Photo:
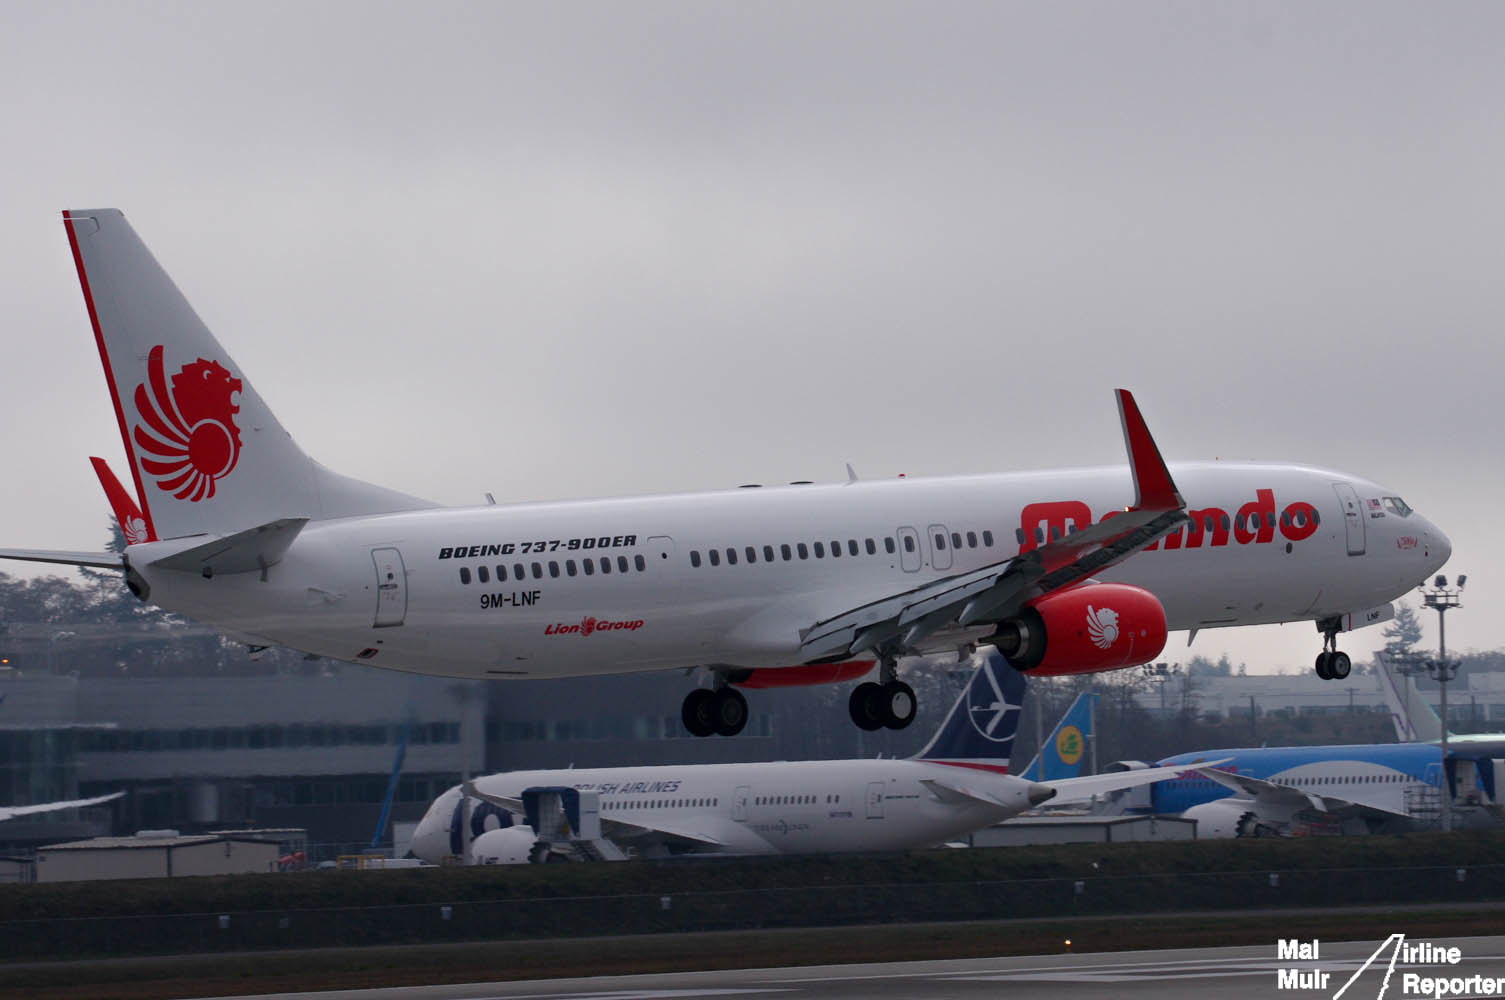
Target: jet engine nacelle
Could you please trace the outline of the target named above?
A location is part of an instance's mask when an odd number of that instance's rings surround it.
[[[536,834],[530,827],[520,825],[490,830],[476,837],[471,844],[472,862],[481,865],[530,864],[532,851],[536,842]]]
[[[1018,615],[1001,623],[992,640],[1006,660],[1015,668],[1036,675],[1058,675],[1096,672],[1138,665],[1152,661],[1163,649],[1168,635],[1163,605],[1151,592],[1128,584],[1094,583],[1049,593],[1028,603]]]
[[[1247,801],[1234,801],[1225,799],[1204,803],[1184,810],[1181,817],[1197,821],[1196,835],[1199,839],[1277,835],[1275,830],[1259,823],[1255,813],[1249,810]]]

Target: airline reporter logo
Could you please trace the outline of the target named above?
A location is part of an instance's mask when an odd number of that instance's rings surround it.
[[[140,452],[140,468],[155,480],[157,487],[179,499],[195,503],[214,496],[216,481],[231,473],[237,463],[242,444],[235,416],[240,410],[234,399],[244,385],[219,363],[201,358],[182,367],[168,382],[163,363],[163,345],[158,345],[149,352],[147,381],[137,386],[133,399],[140,420],[134,428],[132,438]]]
[[[579,624],[557,623],[548,625],[545,629],[545,635],[573,634],[587,636],[598,633],[618,631],[635,631],[643,627],[645,623],[642,619],[609,621],[587,616]]]

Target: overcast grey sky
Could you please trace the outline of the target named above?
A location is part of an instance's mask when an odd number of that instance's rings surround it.
[[[1473,576],[1449,644],[1490,649],[1503,644],[1501,400],[1505,146],[1505,7],[1497,4],[371,3],[46,4],[0,7],[0,292],[5,348],[0,394],[8,475],[0,499],[1,545],[98,548],[108,509],[85,458],[97,453],[126,468],[58,210],[120,206],[303,447],[336,469],[448,503],[603,495],[840,477],[845,461],[868,477],[1014,470],[1123,460],[1112,387],[1132,387],[1167,457],[1283,459],[1337,467],[1387,484],[1452,535],[1455,571]],[[1309,667],[1319,638],[1305,625],[1203,633],[1192,650],[1265,669]],[[1380,642],[1375,629],[1343,641],[1358,656]]]

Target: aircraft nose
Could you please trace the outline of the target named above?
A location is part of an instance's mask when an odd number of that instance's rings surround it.
[[[448,831],[439,829],[439,825],[433,820],[432,813],[423,818],[413,832],[410,849],[415,856],[431,864],[438,864],[448,852]]]
[[[414,830],[409,847],[415,856],[431,864],[439,864],[452,854],[451,819],[459,798],[459,788],[450,790],[435,800]]]
[[[1440,568],[1448,562],[1452,552],[1451,542],[1447,535],[1432,525],[1431,532],[1430,553],[1434,562],[1433,569]]]

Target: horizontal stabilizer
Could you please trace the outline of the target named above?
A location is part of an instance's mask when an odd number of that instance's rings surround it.
[[[123,558],[118,554],[106,552],[78,552],[54,550],[0,549],[0,559],[6,559],[111,569],[120,569],[123,565]]]
[[[279,562],[309,518],[304,517],[280,519],[199,545],[153,562],[153,567],[207,574],[230,574],[262,570]]]

